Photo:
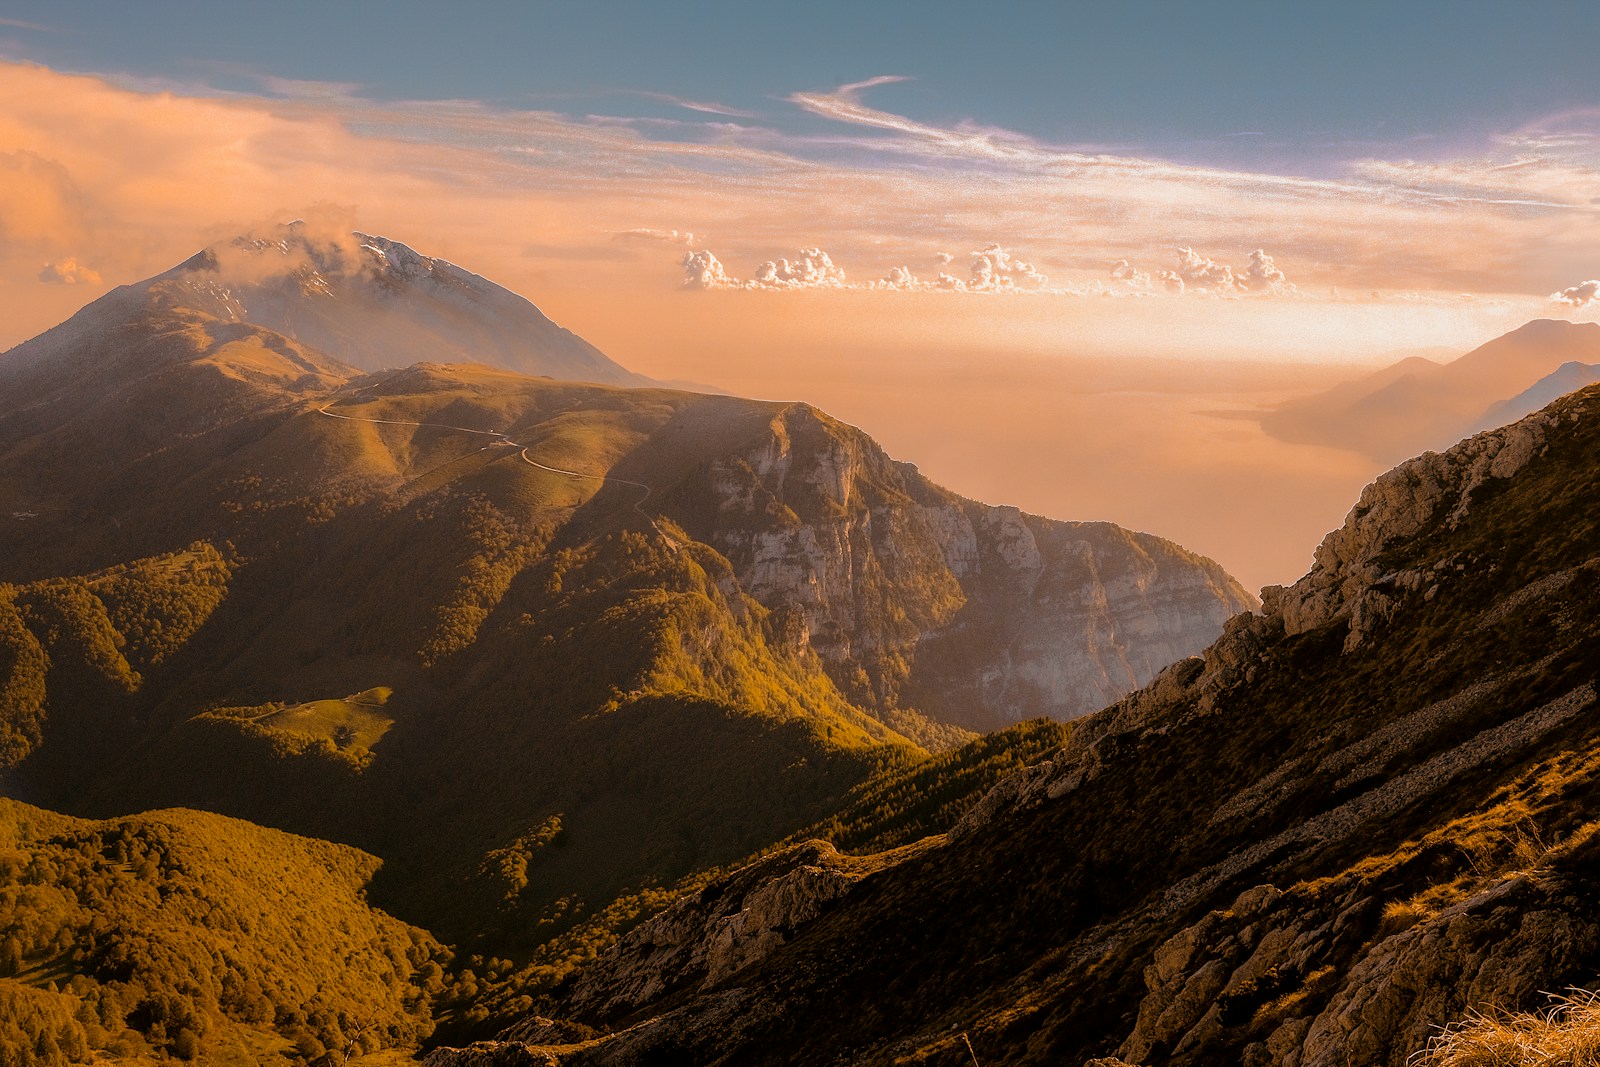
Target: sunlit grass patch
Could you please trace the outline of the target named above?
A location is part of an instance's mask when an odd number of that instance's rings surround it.
[[[265,728],[291,731],[328,740],[340,749],[373,747],[395,722],[382,711],[392,694],[390,687],[379,686],[339,699],[321,699],[269,712],[252,721]]]

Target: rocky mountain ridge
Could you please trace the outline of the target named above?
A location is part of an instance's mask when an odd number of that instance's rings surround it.
[[[982,730],[1043,715],[1069,719],[1103,705],[1195,648],[1228,617],[1256,603],[1222,568],[1165,540],[1103,523],[1063,523],[962,499],[929,482],[910,465],[894,463],[865,435],[801,403],[784,407],[731,455],[711,461],[704,481],[665,489],[665,512],[728,559],[741,589],[774,614],[771,625],[797,654],[817,653],[840,688],[863,705],[887,710],[907,705],[939,721]],[[708,498],[715,516],[677,509]]]
[[[1536,1007],[1543,990],[1594,984],[1600,971],[1600,927],[1589,904],[1600,885],[1600,838],[1591,814],[1600,790],[1600,721],[1595,716],[1600,658],[1600,389],[1591,388],[1513,425],[1405,463],[1371,485],[1303,580],[1267,593],[1262,613],[1236,617],[1204,655],[1176,663],[1143,689],[1081,721],[1051,758],[1001,781],[946,835],[907,853],[849,859],[864,876],[846,878],[824,848],[808,846],[700,890],[636,932],[538,1010],[601,1031],[579,1047],[546,1030],[508,1031],[500,1045],[438,1055],[440,1063],[472,1065],[515,1053],[565,1065],[642,1063],[670,1053],[701,1063],[969,1063],[968,1040],[979,1062],[1283,1065],[1407,1064],[1443,1026],[1471,1013]],[[732,974],[706,966],[715,931],[736,921],[764,931],[780,928],[779,911],[794,924],[756,937],[760,955]],[[815,891],[776,912],[766,903],[803,884]]]

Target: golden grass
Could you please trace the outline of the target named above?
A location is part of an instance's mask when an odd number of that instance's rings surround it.
[[[1523,1013],[1475,1013],[1445,1028],[1426,1048],[1410,1059],[1414,1067],[1589,1067],[1600,1064],[1600,992],[1573,988],[1564,995],[1552,995],[1552,1005],[1542,1011]]]
[[[392,694],[391,688],[379,686],[341,699],[321,699],[271,712],[256,719],[257,725],[272,729],[290,731],[335,742],[336,747],[371,748],[388,730],[395,720],[380,711]]]

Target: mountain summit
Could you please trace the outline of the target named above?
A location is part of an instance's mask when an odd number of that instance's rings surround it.
[[[199,307],[225,320],[247,321],[276,331],[369,371],[423,362],[478,362],[530,375],[609,384],[649,384],[649,380],[626,370],[576,334],[557,325],[526,298],[443,259],[426,256],[399,242],[359,232],[319,237],[298,221],[269,237],[247,237],[210,247],[159,278],[185,287]]]
[[[194,309],[223,322],[261,326],[364,370],[375,371],[423,362],[448,363],[475,362],[534,376],[617,385],[648,385],[652,380],[628,371],[576,334],[556,324],[528,299],[448,261],[424,255],[404,244],[376,235],[322,231],[295,221],[268,235],[243,236],[214,244],[160,275],[113,291],[90,308],[114,305],[113,320],[124,317],[130,300]]]

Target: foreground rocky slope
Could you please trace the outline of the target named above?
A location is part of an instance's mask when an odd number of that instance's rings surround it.
[[[1135,1064],[1404,1065],[1440,1027],[1473,1012],[1537,1007],[1543,990],[1594,983],[1600,966],[1600,837],[1593,813],[1600,794],[1600,389],[1586,390],[1518,423],[1401,465],[1372,484],[1296,585],[1268,591],[1262,613],[1235,618],[1217,643],[1101,713],[1079,721],[1055,756],[1001,782],[949,833],[903,853],[853,859],[808,845],[680,900],[539,1007],[540,1016],[593,1027],[598,1036],[574,1045],[559,1027],[534,1020],[474,1049],[436,1052],[435,1064],[841,1063],[1083,1063],[1098,1056]]]

